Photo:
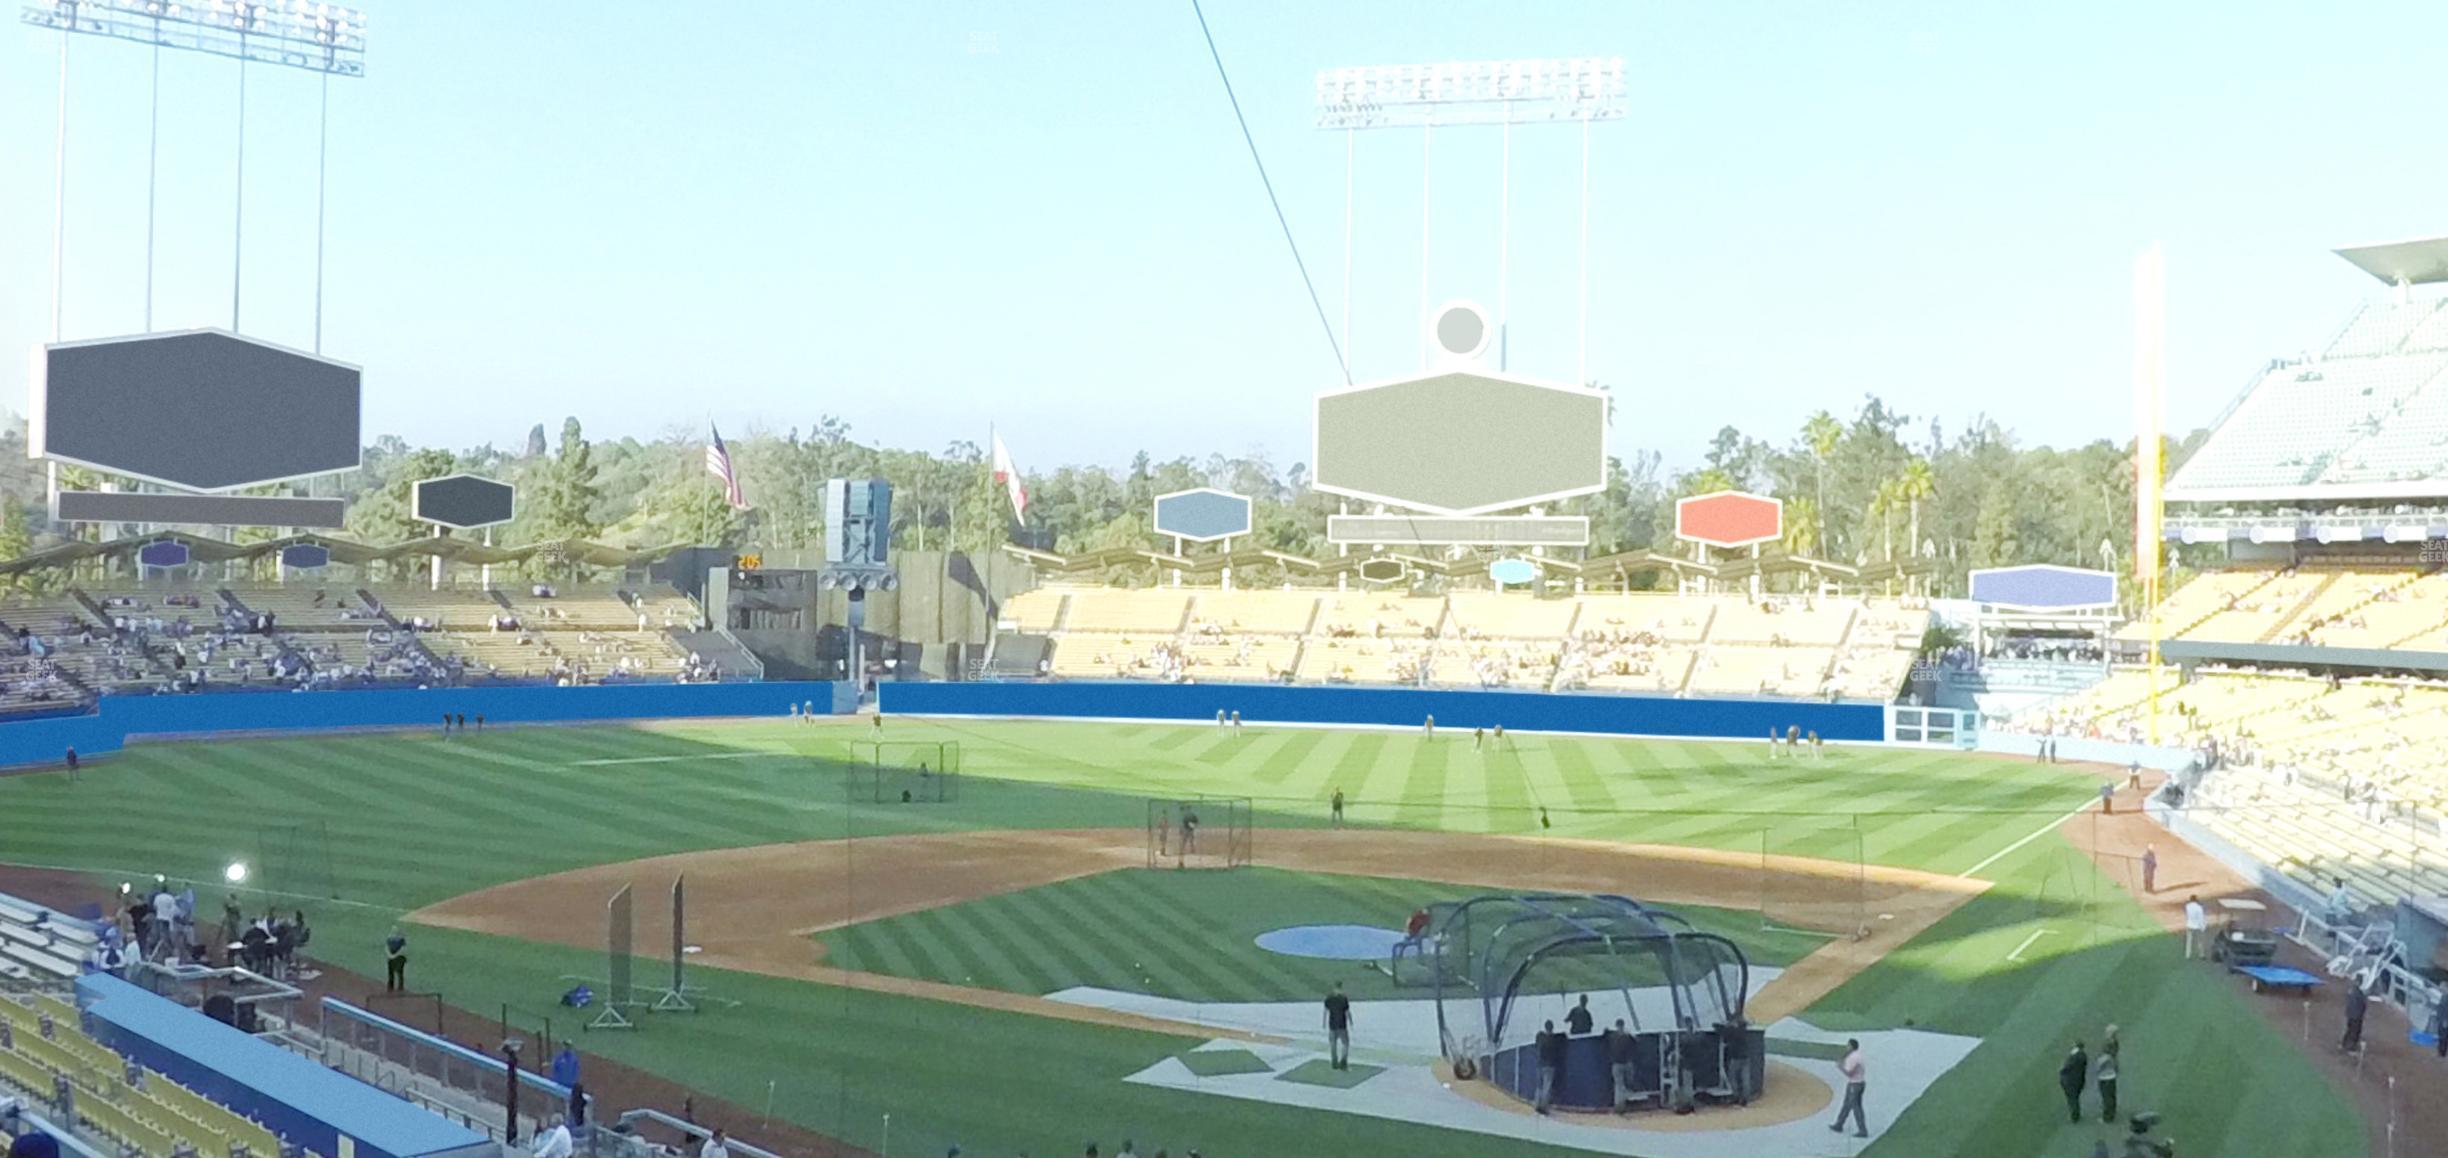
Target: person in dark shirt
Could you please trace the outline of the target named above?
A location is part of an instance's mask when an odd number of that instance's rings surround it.
[[[1635,1081],[1634,1070],[1634,1052],[1637,1039],[1626,1027],[1624,1020],[1618,1019],[1606,1033],[1605,1048],[1613,1079],[1613,1099],[1616,1113],[1628,1113]]]
[[[1566,1036],[1556,1031],[1553,1021],[1547,1021],[1535,1040],[1535,1047],[1538,1064],[1538,1083],[1534,1107],[1539,1115],[1549,1115],[1554,1095],[1560,1081],[1565,1059]]]
[[[71,780],[77,779],[80,771],[80,758],[74,746],[68,746],[65,751],[65,764]]]
[[[2058,1069],[2059,1083],[2069,1109],[2070,1121],[2079,1124],[2083,1119],[2081,1100],[2088,1081],[2088,1056],[2084,1044],[2076,1041]]]
[[[1349,1061],[1351,1014],[1350,1003],[1340,983],[1336,983],[1325,1000],[1325,1019],[1329,1042],[1331,1067],[1339,1070],[1348,1069]]]
[[[1578,1037],[1590,1035],[1594,1029],[1594,1016],[1588,1006],[1589,997],[1585,994],[1580,996],[1578,1004],[1569,1011],[1567,1017],[1567,1029],[1570,1036]]]
[[[406,948],[407,940],[399,928],[395,927],[384,941],[386,953],[386,992],[402,992],[406,991],[405,972],[407,961]]]

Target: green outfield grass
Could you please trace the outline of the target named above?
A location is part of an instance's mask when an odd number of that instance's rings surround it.
[[[1145,993],[1198,1002],[1261,1002],[1314,999],[1338,982],[1354,1000],[1422,997],[1421,990],[1397,988],[1376,963],[1287,957],[1256,946],[1258,935],[1290,925],[1350,924],[1399,929],[1410,910],[1433,902],[1466,900],[1487,890],[1401,879],[1292,872],[1259,867],[1236,873],[1117,871],[860,924],[820,935],[830,963],[847,968],[1034,994],[1081,986]],[[1762,929],[1758,913],[1679,904],[1670,910],[1705,931],[1733,939],[1755,965],[1783,966],[1825,943],[1814,934]]]
[[[79,785],[52,774],[0,778],[0,861],[94,870],[98,883],[154,870],[213,882],[230,859],[254,861],[262,888],[341,900],[273,899],[313,910],[318,954],[365,973],[377,969],[380,937],[403,911],[483,886],[560,869],[691,849],[892,833],[1006,828],[1141,827],[1148,797],[1203,793],[1252,797],[1259,828],[1322,825],[1327,794],[1344,788],[1357,823],[1472,832],[1533,833],[1544,808],[1557,835],[1841,856],[1949,873],[1980,869],[1997,886],[1809,1011],[1830,1027],[1918,1025],[1981,1036],[1985,1044],[1865,1153],[1878,1157],[2086,1154],[2097,1129],[2064,1126],[2050,1075],[2068,1039],[2113,1020],[2125,1027],[2128,1105],[2161,1110],[2185,1154],[2237,1158],[2362,1154],[2364,1132],[2339,1095],[2215,973],[2185,963],[2130,902],[2051,835],[1996,856],[2088,798],[2098,782],[2058,767],[1940,752],[1837,750],[1824,762],[1769,762],[1758,745],[1518,737],[1510,750],[1474,753],[1468,739],[1375,732],[1031,723],[891,724],[894,738],[958,740],[965,780],[959,802],[924,806],[851,804],[834,761],[866,730],[769,722],[622,728],[532,728],[461,738],[389,735],[146,745],[89,765]],[[1439,1156],[1556,1154],[1563,1151],[1404,1124],[1125,1085],[1120,1078],[1199,1044],[1196,1039],[1091,1026],[789,981],[701,971],[701,980],[742,1005],[586,1041],[587,1047],[759,1108],[771,1090],[776,1115],[873,1147],[890,1112],[894,1152],[1071,1153],[1089,1136],[1224,1155],[1321,1153]],[[456,931],[414,928],[414,979],[468,1008],[549,1007],[563,974],[599,971],[601,954]],[[1367,885],[1302,886],[1322,912],[1366,910],[1369,923],[1392,922]],[[996,985],[1026,990],[1068,975],[1015,943]],[[1231,873],[1180,888],[1292,887],[1261,873]],[[329,837],[329,868],[293,837],[290,826]],[[871,927],[837,934],[842,953],[866,954]],[[1249,930],[1219,932],[1218,957],[1234,957]],[[1231,974],[1167,982],[1275,985]],[[2041,929],[2048,931],[2018,963],[2006,959]],[[1002,952],[978,941],[955,960]],[[949,921],[934,936],[972,935]]]

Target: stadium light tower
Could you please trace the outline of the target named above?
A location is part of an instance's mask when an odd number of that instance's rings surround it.
[[[240,331],[246,85],[248,64],[267,64],[320,73],[317,186],[314,350],[321,351],[324,250],[324,179],[327,148],[329,78],[363,76],[366,21],[361,11],[332,4],[293,0],[56,0],[52,3],[28,4],[20,11],[23,23],[60,33],[58,102],[54,165],[55,214],[52,265],[52,342],[62,341],[62,292],[70,44],[77,34],[142,44],[152,49],[145,318],[146,332],[153,331],[154,212],[158,176],[159,59],[164,48],[229,58],[237,61],[237,207],[233,235],[232,332]]]
[[[1421,366],[1426,369],[1431,239],[1429,216],[1434,130],[1443,126],[1500,125],[1503,133],[1500,226],[1500,279],[1497,322],[1499,370],[1508,367],[1509,287],[1510,139],[1514,124],[1578,122],[1581,127],[1579,330],[1576,383],[1587,382],[1590,127],[1595,121],[1620,119],[1628,113],[1628,89],[1621,57],[1452,62],[1437,64],[1340,68],[1319,71],[1315,84],[1316,127],[1345,133],[1344,290],[1343,349],[1350,351],[1354,138],[1360,129],[1420,129],[1423,141],[1423,215],[1419,309]]]

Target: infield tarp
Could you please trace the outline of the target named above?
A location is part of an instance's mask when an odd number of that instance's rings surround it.
[[[1508,730],[1764,740],[1771,728],[1796,727],[1831,741],[1883,741],[1884,713],[1882,705],[1758,700],[1723,700],[1488,691],[1218,684],[1171,684],[1116,682],[1013,683],[887,683],[878,686],[881,711],[912,715],[1132,719],[1213,723],[1218,711],[1239,711],[1246,722],[1360,726],[1418,727],[1432,714],[1441,729],[1505,726]]]
[[[546,723],[694,717],[786,716],[790,704],[813,702],[836,714],[855,710],[855,694],[847,683],[812,681],[703,684],[637,684],[580,687],[520,686],[382,690],[342,690],[295,693],[256,692],[103,696],[95,712],[0,724],[0,766],[58,763],[71,745],[84,757],[116,750],[132,739],[193,734],[438,726],[441,713],[483,715],[490,724]]]

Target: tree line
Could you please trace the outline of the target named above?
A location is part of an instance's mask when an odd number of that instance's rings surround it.
[[[493,533],[500,545],[582,538],[635,548],[714,543],[746,552],[820,548],[822,484],[833,477],[881,477],[894,485],[893,543],[900,549],[990,550],[1013,540],[1060,553],[1169,546],[1149,525],[1155,495],[1209,485],[1253,498],[1253,534],[1234,545],[1327,558],[1326,521],[1342,500],[1310,489],[1308,463],[1278,464],[1262,451],[1157,460],[1142,450],[1126,466],[1066,465],[1025,475],[1031,500],[1026,523],[1015,523],[982,446],[957,440],[935,450],[885,447],[860,440],[846,421],[827,415],[805,428],[746,431],[727,441],[750,511],[732,509],[705,464],[703,431],[675,426],[652,438],[589,439],[574,416],[552,432],[539,423],[520,447],[422,448],[388,435],[366,447],[361,470],[314,484],[312,493],[349,499],[347,535],[378,545],[435,533],[410,515],[410,487],[418,479],[469,471],[517,486],[517,519]],[[1668,473],[1654,450],[1609,459],[1607,489],[1551,508],[1592,519],[1591,556],[1649,549],[1674,552],[1674,500],[1715,490],[1748,490],[1784,500],[1787,553],[1854,565],[1921,554],[1932,562],[1937,594],[1960,594],[1970,569],[2034,561],[2131,570],[2134,478],[2132,444],[2102,439],[2068,448],[2029,446],[1985,415],[1952,432],[1866,395],[1849,413],[1819,410],[1784,432],[1723,427],[1692,469]],[[0,446],[0,558],[14,557],[66,537],[44,526],[42,468],[24,458],[22,424]],[[2171,467],[2205,437],[2198,432],[2165,448]],[[1115,581],[1153,581],[1152,570],[1124,566],[1103,577]],[[62,484],[89,487],[109,480],[71,470]]]

